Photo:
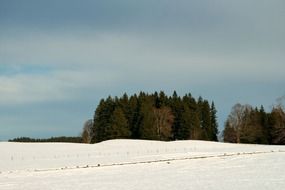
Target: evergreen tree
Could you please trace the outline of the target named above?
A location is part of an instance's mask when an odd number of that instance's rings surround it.
[[[102,99],[99,104],[95,112],[94,116],[94,120],[93,125],[94,135],[91,141],[92,142],[99,142],[104,140],[105,133],[104,130],[105,120],[106,114],[105,105],[105,101],[106,100]]]
[[[181,119],[181,139],[188,140],[186,139],[191,139],[192,124],[193,120],[190,108],[186,105],[184,105],[183,114],[182,112]]]
[[[135,96],[131,96],[129,100],[130,116],[128,120],[129,124],[129,127],[131,131],[131,138],[135,139],[139,139],[140,137],[139,132],[140,120],[140,106],[138,100],[138,98],[136,94],[133,95]]]
[[[130,130],[129,129],[128,120],[127,120],[123,111],[120,107],[116,107],[111,117],[111,126],[106,133],[107,133],[107,139],[125,138],[130,138],[131,134]]]
[[[153,112],[153,107],[152,103],[149,100],[145,100],[143,104],[141,105],[140,114],[140,121],[139,130],[140,138],[144,139],[153,140],[159,140],[158,135],[157,137],[156,129],[154,124],[155,118]]]
[[[200,124],[199,113],[197,112],[192,112],[191,117],[191,139],[196,140],[202,139],[201,138],[202,134],[202,130],[200,126]]]
[[[100,103],[95,112],[94,121],[94,140],[93,138],[92,142],[100,142],[106,140],[108,136],[107,131],[109,131],[111,127],[111,121],[110,119],[112,114],[115,107],[115,103],[111,97],[110,96],[105,100],[101,100]]]
[[[211,140],[210,138],[212,134],[210,133],[212,133],[211,126],[211,122],[210,107],[208,101],[204,100],[202,103],[201,108],[201,127],[203,132],[202,136],[202,140]]]
[[[159,108],[163,106],[168,106],[168,98],[163,91],[160,91],[160,92],[156,100],[156,108]]]
[[[173,135],[173,139],[176,140],[183,140],[183,136],[181,128],[182,120],[181,122],[182,118],[183,106],[181,99],[177,94],[176,91],[174,91],[171,99],[170,100],[170,106],[172,110],[174,116],[174,120],[172,128]]]
[[[185,112],[182,116],[183,120],[183,123],[189,123],[186,125],[190,126],[190,128],[188,127],[187,128],[185,131],[187,135],[185,136],[188,136],[188,129],[190,129],[190,138],[191,139],[197,140],[202,138],[202,132],[200,124],[200,112],[198,108],[198,105],[195,100],[190,93],[188,94],[186,94],[183,98],[183,105],[187,107],[188,108],[184,108]],[[189,139],[189,138],[185,138],[185,139]],[[200,100],[202,99],[201,97]],[[188,109],[189,107],[189,111]]]
[[[260,110],[261,123],[263,134],[264,140],[264,144],[269,144],[271,141],[270,129],[268,121],[268,115],[265,111],[263,105],[261,105]]]
[[[218,128],[217,115],[216,117],[217,111],[215,107],[214,102],[212,102],[211,107],[210,114],[211,122],[209,138],[210,141],[218,141],[217,134],[218,136]]]
[[[109,96],[106,100],[102,99],[95,111],[92,130],[93,134],[92,142],[98,142],[115,138],[131,138],[136,139],[140,138],[154,140],[195,139],[216,140],[217,131],[216,110],[213,103],[210,109],[208,101],[204,100],[200,96],[197,103],[190,93],[185,95],[182,99],[177,94],[175,90],[172,96],[166,96],[164,92],[160,91],[159,93],[149,94],[142,92],[140,92],[138,96],[135,94],[129,97],[126,93],[121,97],[115,97],[113,98]]]

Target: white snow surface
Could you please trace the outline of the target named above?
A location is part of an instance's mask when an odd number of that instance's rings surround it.
[[[122,189],[131,190],[135,189],[162,190],[169,189],[173,190],[210,189],[223,189],[238,190],[242,189],[259,190],[268,189],[281,190],[285,189],[285,146],[233,144],[201,141],[182,141],[166,142],[135,140],[111,140],[96,144],[48,143],[22,143],[0,142],[0,190],[7,190],[24,190],[35,189],[47,190],[51,189],[58,190],[66,189],[103,190]]]

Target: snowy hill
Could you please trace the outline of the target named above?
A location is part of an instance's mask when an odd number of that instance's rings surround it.
[[[111,140],[96,144],[44,143],[0,143],[0,189],[97,189],[194,189],[285,189],[285,146],[252,145],[243,145],[198,141],[185,141],[165,142],[134,140]]]

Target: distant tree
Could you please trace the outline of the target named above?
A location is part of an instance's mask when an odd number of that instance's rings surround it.
[[[183,110],[181,123],[182,123],[183,139],[192,139],[197,140],[202,139],[202,131],[200,119],[201,111],[199,106],[201,106],[196,103],[196,100],[192,97],[191,93],[187,94],[183,97]],[[201,97],[199,98],[202,103],[202,99]]]
[[[155,107],[158,108],[162,107],[163,106],[167,106],[168,104],[168,98],[163,91],[160,91],[159,95],[156,91],[154,95],[155,99]]]
[[[200,126],[199,114],[196,112],[192,112],[191,117],[192,118],[191,121],[192,125],[191,123],[191,138],[189,139],[197,140],[201,139],[202,134],[202,130]]]
[[[105,105],[105,101],[106,100],[102,99],[99,104],[97,108],[96,109],[94,116],[94,123],[93,130],[94,136],[91,142],[99,142],[104,140],[105,132],[104,128],[106,116],[107,113],[104,112],[106,112]]]
[[[274,108],[277,108],[284,111],[285,109],[284,103],[285,99],[285,95],[282,96],[277,98],[276,101],[276,106],[275,104]]]
[[[153,106],[151,101],[147,100],[141,105],[140,112],[140,121],[139,130],[140,138],[144,139],[153,140],[159,140],[159,138],[157,134],[157,131],[155,127],[155,117],[153,111]]]
[[[178,96],[176,91],[174,91],[172,96],[170,100],[170,105],[172,112],[174,116],[174,121],[172,126],[173,138],[175,140],[183,140],[182,123],[183,104],[183,103],[180,97]]]
[[[218,141],[218,137],[217,137],[219,130],[218,132],[218,128],[217,115],[216,117],[217,111],[215,107],[214,102],[212,102],[211,107],[210,114],[211,122],[210,129],[209,140],[214,141]]]
[[[94,138],[93,124],[93,120],[91,119],[89,120],[87,120],[84,124],[83,128],[82,137],[83,143],[91,143],[93,136]]]
[[[62,136],[58,137],[54,137],[43,139],[37,139],[26,137],[20,137],[8,140],[10,141],[8,142],[23,142],[27,143],[29,142],[38,143],[55,142],[60,142],[77,143],[81,143],[83,142],[81,137],[71,137]]]
[[[285,144],[285,114],[282,108],[280,107],[278,108],[273,108],[273,109],[269,117],[270,117],[269,122],[271,126],[271,132],[272,140],[272,144]]]
[[[215,140],[215,129],[217,125],[216,120],[216,112],[215,108],[210,107],[208,101],[204,100],[199,96],[198,104],[189,92],[182,98],[177,95],[176,91],[173,92],[173,95],[168,97],[163,91],[150,94],[143,92],[129,96],[125,93],[122,97],[109,97],[106,99],[102,99],[95,111],[92,130],[93,137],[91,142],[100,142],[108,139],[119,138],[147,139],[154,140],[196,139]],[[83,135],[85,142],[89,142],[87,129]]]
[[[94,119],[94,128],[93,126],[94,133],[94,137],[92,140],[92,142],[100,142],[108,139],[108,136],[107,131],[109,131],[112,126],[111,125],[111,116],[114,110],[116,105],[113,99],[109,96],[106,100],[102,99],[99,104],[95,112]]]
[[[225,127],[223,133],[223,138],[224,142],[235,143],[237,143],[237,137],[235,128],[231,125],[229,121],[227,120],[225,124]]]
[[[128,124],[129,122],[129,127],[131,131],[131,138],[136,139],[140,138],[139,132],[140,120],[141,122],[140,115],[140,107],[137,95],[135,93],[134,95],[130,97],[129,102],[129,109],[130,107],[129,113]]]
[[[259,112],[256,108],[256,110],[250,110],[247,117],[247,124],[242,126],[241,130],[240,131],[240,142],[243,143],[259,144],[262,143],[263,134],[262,133],[262,127],[260,121]]]
[[[167,140],[171,139],[171,129],[174,119],[174,115],[173,115],[170,107],[162,106],[164,107],[157,108],[153,108],[154,120],[154,124],[156,129],[156,133],[158,137],[159,140]]]
[[[261,105],[259,113],[260,113],[260,122],[262,127],[262,131],[264,140],[264,144],[270,144],[272,140],[270,132],[271,129],[270,128],[268,117],[269,114],[265,112],[263,105]]]
[[[125,116],[125,115],[123,111],[120,107],[116,107],[111,117],[111,126],[106,133],[107,133],[107,137],[105,138],[109,139],[126,138],[130,138],[131,134],[131,132],[129,128],[128,121]]]
[[[236,141],[237,143],[241,143],[241,137],[242,129],[246,128],[248,124],[249,120],[249,114],[252,108],[250,105],[242,105],[238,103],[239,104],[234,105],[230,114],[227,119],[226,123],[229,127],[227,128],[233,128],[236,135]]]
[[[211,125],[211,121],[210,108],[209,104],[207,100],[203,100],[200,106],[201,120],[201,127],[203,132],[202,135],[202,140],[210,140],[212,133]]]
[[[181,116],[181,135],[182,139],[188,140],[186,139],[191,139],[192,131],[194,126],[192,126],[193,118],[191,117],[193,117],[190,109],[185,103],[183,107],[183,112]]]

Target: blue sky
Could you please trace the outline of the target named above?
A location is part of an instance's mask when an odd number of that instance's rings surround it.
[[[151,92],[162,90],[171,95],[174,89],[181,95],[190,92],[196,97],[201,96],[215,103],[218,110],[220,130],[222,130],[224,122],[233,105],[238,102],[243,104],[248,103],[254,106],[264,105],[268,111],[277,98],[285,95],[285,20],[285,1],[281,0],[232,0],[175,0],[146,0],[142,1],[128,0],[85,0],[81,1],[73,0],[0,0],[0,141],[20,136],[43,137],[64,135],[69,136],[79,135],[84,121],[91,118],[100,99],[109,95],[120,96],[125,92],[132,94],[141,91]]]

